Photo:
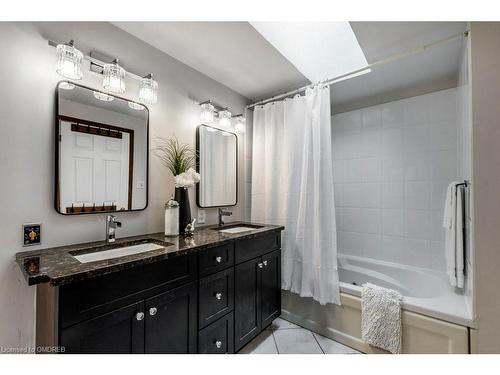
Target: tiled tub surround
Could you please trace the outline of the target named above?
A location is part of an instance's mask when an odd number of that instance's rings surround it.
[[[457,89],[451,89],[335,115],[332,118],[333,134],[335,198],[339,247],[339,253],[437,270],[444,271],[444,231],[441,224],[446,187],[451,181],[459,179],[461,160],[464,156],[459,148],[459,132],[457,118]]]

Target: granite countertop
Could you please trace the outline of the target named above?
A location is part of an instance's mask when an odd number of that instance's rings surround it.
[[[104,241],[91,242],[17,253],[15,257],[29,285],[33,285],[41,283],[49,283],[53,286],[58,286],[105,274],[130,268],[136,266],[155,262],[176,256],[192,253],[226,243],[234,239],[249,238],[266,232],[283,230],[284,226],[268,225],[255,223],[233,222],[224,226],[231,227],[244,224],[260,226],[251,230],[234,234],[222,233],[214,229],[217,225],[197,228],[194,234],[190,236],[181,235],[176,237],[165,237],[163,233],[156,233],[117,239],[113,244],[107,245]],[[119,247],[130,246],[150,242],[164,247],[159,249],[116,258],[86,263],[81,263],[71,254],[86,253],[107,250]]]

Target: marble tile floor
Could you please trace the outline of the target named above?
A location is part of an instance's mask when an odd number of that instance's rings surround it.
[[[239,351],[239,354],[359,354],[359,352],[349,347],[299,326],[285,320],[281,318],[277,318],[269,327]]]

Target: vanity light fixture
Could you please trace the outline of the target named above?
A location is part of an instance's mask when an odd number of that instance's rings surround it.
[[[74,80],[78,80],[82,79],[82,72],[81,65],[82,67],[83,56],[82,52],[74,47],[74,41],[72,40],[65,44],[58,44],[56,47],[56,55],[57,59],[56,66],[56,72],[60,75],[66,78]]]
[[[140,104],[135,102],[129,101],[128,103],[128,107],[135,110],[144,110],[145,108],[144,106]]]
[[[153,104],[157,103],[158,93],[158,83],[151,74],[144,76],[127,71],[120,65],[118,59],[113,59],[99,52],[91,51],[89,55],[85,55],[74,46],[74,41],[72,40],[67,43],[60,43],[52,40],[48,40],[48,45],[56,48],[56,72],[60,75],[71,80],[79,80],[83,78],[82,65],[84,59],[90,63],[90,72],[100,75],[104,78],[102,82],[104,90],[114,93],[121,94],[125,93],[125,78],[127,77],[139,82],[139,97],[141,101],[147,104]],[[101,100],[110,101],[114,99],[96,91],[95,97]],[[65,83],[59,83],[59,88],[70,90],[75,87],[69,82]]]
[[[149,74],[141,79],[139,95],[140,100],[147,104],[154,104],[157,102],[158,94],[158,83],[153,78],[152,74]]]
[[[215,108],[212,104],[210,100],[206,102],[200,103],[201,110],[200,117],[200,121],[203,123],[212,123],[214,120]]]
[[[102,101],[109,102],[114,100],[114,97],[105,93],[97,91],[93,91],[93,94],[95,98]]]
[[[103,88],[108,91],[121,94],[125,92],[125,69],[119,65],[119,60],[115,59],[113,62],[104,64],[103,69],[103,76],[104,74],[103,83]]]
[[[240,114],[235,116],[236,122],[235,127],[235,131],[238,133],[242,133],[243,135],[246,131],[246,119],[243,114]]]
[[[218,123],[220,127],[225,128],[229,128],[231,125],[231,120],[232,114],[227,109],[223,109],[225,110],[220,111],[218,115],[219,115],[219,119]]]

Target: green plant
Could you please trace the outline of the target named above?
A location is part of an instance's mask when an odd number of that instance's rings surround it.
[[[194,168],[196,161],[196,151],[188,144],[184,143],[180,143],[176,137],[167,139],[158,137],[156,140],[155,154],[160,158],[162,162],[171,172],[175,176],[185,173],[189,168]]]

